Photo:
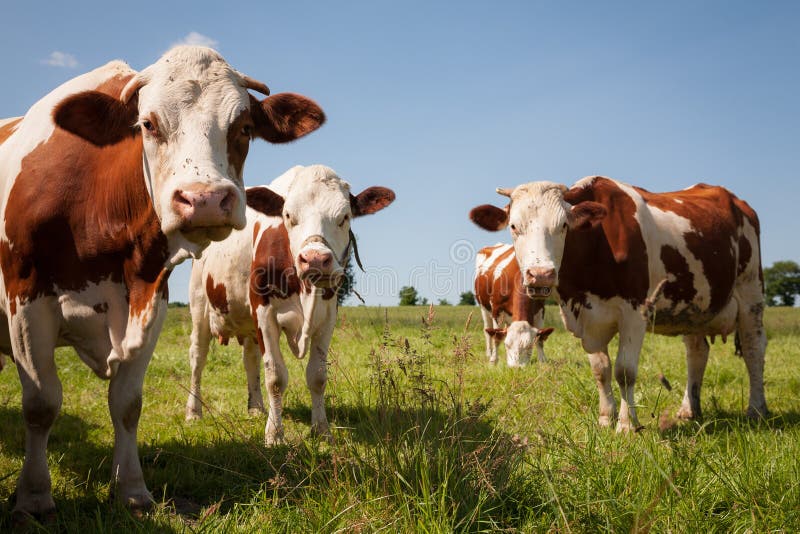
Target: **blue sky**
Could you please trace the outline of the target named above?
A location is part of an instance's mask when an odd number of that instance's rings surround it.
[[[287,146],[253,145],[244,171],[247,185],[267,183],[294,164],[325,163],[358,189],[381,184],[395,189],[398,201],[384,211],[353,224],[367,274],[356,286],[369,304],[396,304],[398,286],[412,284],[427,298],[457,300],[458,293],[471,288],[474,249],[510,238],[506,233],[490,234],[472,225],[466,214],[475,204],[502,202],[493,189],[543,179],[569,184],[586,175],[602,174],[655,191],[682,189],[699,181],[724,185],[754,206],[761,219],[764,266],[781,259],[800,261],[800,241],[794,232],[800,189],[800,11],[799,2],[678,1],[664,2],[265,2],[28,2],[6,3],[0,25],[0,117],[22,115],[31,104],[61,82],[112,59],[123,59],[139,70],[153,62],[173,44],[188,39],[212,43],[234,67],[280,91],[297,91],[318,100],[328,115],[328,124],[308,138]],[[189,266],[185,263],[171,276],[171,299],[186,301]]]

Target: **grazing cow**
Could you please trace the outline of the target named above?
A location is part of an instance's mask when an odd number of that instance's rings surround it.
[[[311,426],[313,434],[330,437],[324,404],[324,394],[327,377],[327,355],[337,316],[336,293],[355,242],[350,228],[351,219],[376,212],[389,205],[396,197],[391,190],[381,187],[371,187],[354,196],[349,185],[338,177],[332,169],[321,165],[295,166],[266,187],[247,188],[247,227],[223,241],[211,244],[203,258],[194,262],[190,285],[190,304],[193,326],[190,351],[191,383],[186,409],[187,420],[202,416],[200,381],[212,335],[223,344],[235,336],[242,347],[248,386],[248,409],[253,413],[264,412],[264,405],[259,380],[259,354],[264,360],[266,389],[269,397],[269,414],[265,429],[265,444],[283,443],[282,398],[288,383],[288,372],[279,344],[281,331],[285,333],[290,349],[299,358],[310,352],[305,379],[312,398]]]
[[[507,363],[509,367],[523,367],[529,363],[534,345],[537,349],[538,361],[545,362],[543,343],[554,329],[543,329],[544,315],[544,300],[530,298],[523,287],[518,264],[515,260],[513,246],[505,243],[482,248],[476,256],[475,291],[476,299],[481,307],[486,343],[486,353],[490,363],[497,364],[497,346],[504,341],[506,348]]]
[[[114,450],[111,464],[115,496],[131,507],[147,507],[154,501],[144,482],[137,452],[136,436],[142,401],[143,378],[166,313],[168,275],[176,264],[191,256],[198,257],[207,244],[245,226],[245,207],[242,171],[250,140],[258,136],[272,142],[289,141],[316,129],[325,119],[320,107],[302,96],[282,93],[257,101],[247,89],[269,94],[266,86],[235,71],[213,50],[201,47],[177,47],[139,73],[118,60],[66,82],[32,106],[24,117],[0,122],[0,253],[0,326],[0,351],[13,355],[22,385],[22,407],[26,430],[25,458],[16,487],[15,517],[51,515],[54,510],[46,453],[49,432],[62,404],[62,387],[55,368],[54,347],[70,345],[98,376],[110,380],[108,402],[114,429]]]
[[[709,353],[706,337],[737,335],[751,383],[747,415],[755,417],[768,414],[762,385],[766,338],[761,319],[764,305],[758,217],[751,207],[724,188],[700,184],[678,192],[656,194],[597,175],[580,180],[571,188],[548,182],[533,182],[497,192],[511,199],[505,209],[485,204],[472,210],[471,219],[484,229],[496,231],[509,225],[525,286],[540,298],[556,292],[565,326],[583,342],[600,394],[599,424],[607,427],[617,415],[611,387],[611,367],[607,343],[619,332],[619,350],[613,370],[622,394],[617,431],[638,428],[633,391],[644,334],[649,328],[664,335],[683,335],[687,356],[688,378],[679,418],[700,417],[700,388]]]

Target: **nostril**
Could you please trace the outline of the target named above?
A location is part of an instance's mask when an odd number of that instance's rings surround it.
[[[307,265],[308,263],[308,261],[306,257],[301,254],[301,255],[298,256],[298,259],[301,265]]]
[[[232,191],[228,191],[224,198],[220,201],[220,209],[227,211],[231,211],[235,200],[235,193]]]
[[[191,199],[184,191],[176,190],[173,195],[173,203],[183,205],[188,207],[192,207],[193,203]]]
[[[332,256],[329,255],[325,257],[322,263],[323,267],[329,267],[332,263]]]

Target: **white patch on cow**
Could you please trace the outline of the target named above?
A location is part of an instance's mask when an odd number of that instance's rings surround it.
[[[480,254],[476,259],[476,274],[483,274],[487,272],[503,254],[507,253],[512,247],[512,245],[508,244],[499,243],[492,247],[488,256],[483,256],[484,260],[480,260],[481,256]]]
[[[494,278],[499,278],[508,266],[512,261],[516,261],[516,256],[512,253],[505,258],[497,262],[494,271]],[[505,251],[509,251],[512,247],[509,245],[503,247]]]
[[[675,303],[662,295],[656,304],[656,310],[672,309],[674,314],[679,314],[693,304],[701,309],[707,308],[710,302],[711,294],[710,284],[704,273],[702,262],[689,251],[684,236],[687,234],[698,233],[689,219],[670,211],[664,211],[652,205],[647,205],[635,189],[626,184],[616,182],[617,186],[631,197],[636,206],[635,218],[640,227],[648,253],[649,274],[649,283],[648,294],[652,293],[660,282],[666,278],[670,283],[676,280],[674,275],[667,275],[666,268],[660,258],[662,247],[667,246],[674,248],[686,260],[689,270],[693,276],[693,285],[697,292],[691,303]]]
[[[674,199],[673,199],[675,203],[682,204],[683,204],[683,200],[676,198]]]

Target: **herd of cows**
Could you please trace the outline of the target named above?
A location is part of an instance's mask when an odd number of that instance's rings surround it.
[[[351,221],[391,205],[395,194],[385,187],[373,186],[355,195],[330,167],[294,167],[267,186],[244,189],[242,173],[250,142],[257,137],[274,144],[292,141],[316,130],[326,120],[322,109],[310,99],[290,92],[271,95],[267,86],[235,70],[211,48],[176,47],[140,73],[117,61],[66,82],[33,105],[24,117],[0,120],[0,279],[0,352],[12,356],[21,382],[26,454],[16,487],[15,516],[42,516],[55,510],[46,453],[48,436],[62,404],[62,392],[53,357],[56,346],[70,346],[99,377],[109,380],[108,404],[115,434],[112,469],[115,497],[134,509],[154,502],[143,478],[136,442],[144,376],[167,312],[167,277],[178,263],[194,257],[190,286],[191,331],[191,384],[186,419],[202,417],[200,382],[211,339],[237,339],[242,348],[248,386],[248,410],[265,411],[259,368],[264,364],[268,409],[265,443],[283,441],[281,414],[288,373],[280,347],[281,332],[295,357],[309,355],[305,378],[312,397],[312,432],[329,436],[324,399],[328,352],[337,316],[336,292],[352,252],[358,257]],[[553,329],[543,328],[544,298],[556,298],[565,326],[584,344],[600,394],[599,424],[625,431],[638,428],[633,391],[645,331],[685,337],[688,377],[680,418],[700,416],[700,388],[709,352],[708,337],[734,335],[750,378],[749,416],[765,416],[763,369],[766,338],[762,324],[763,296],[758,219],[752,208],[723,188],[699,185],[679,192],[656,194],[599,176],[584,178],[570,188],[550,182],[535,182],[497,191],[510,200],[504,208],[484,204],[470,211],[471,220],[488,231],[510,228],[513,244],[483,248],[477,256],[475,290],[484,318],[487,358],[495,364],[500,341],[504,341],[509,366],[526,365],[535,345],[540,362],[544,360],[543,342]],[[622,395],[618,412],[613,395],[608,343],[619,332],[619,352],[612,367]]]

